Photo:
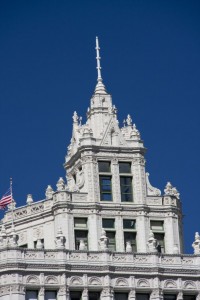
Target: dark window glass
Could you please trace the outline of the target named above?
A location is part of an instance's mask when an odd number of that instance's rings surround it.
[[[149,300],[150,296],[149,298],[149,294],[143,293],[136,293],[136,300]]]
[[[80,242],[82,239],[84,242],[86,250],[88,247],[88,231],[84,230],[75,230],[75,249],[78,250],[79,250]]]
[[[116,292],[114,296],[114,300],[128,300],[128,293],[118,293]]]
[[[77,228],[87,228],[87,218],[74,218],[74,227]]]
[[[28,245],[26,244],[22,245],[20,245],[20,248],[28,248]]]
[[[100,190],[101,200],[108,201],[112,201],[112,183],[111,176],[101,176],[99,177],[100,183]]]
[[[99,172],[102,173],[110,173],[110,162],[106,162],[100,161],[98,162]]]
[[[100,300],[100,293],[98,292],[89,292],[88,297],[89,300]]]
[[[119,162],[119,173],[131,173],[131,163],[123,162]]]
[[[133,201],[132,190],[132,177],[120,176],[120,180],[121,194],[121,201],[129,202]]]
[[[70,291],[70,300],[81,300],[82,298],[82,292],[76,291]]]
[[[164,294],[164,298],[162,299],[167,300],[176,300],[177,296],[176,294]]]
[[[134,232],[124,232],[124,236],[125,250],[126,248],[126,243],[129,242],[131,243],[132,251],[135,252],[137,251],[136,244],[136,233]]]
[[[151,220],[150,222],[151,230],[154,231],[163,231],[164,229],[164,222],[162,221],[157,221]]]
[[[165,252],[164,237],[164,233],[154,233],[154,238],[157,240],[158,244],[157,248],[158,252],[163,253]]]
[[[102,227],[105,228],[115,228],[115,219],[102,219]]]
[[[115,237],[115,233],[114,231],[110,232],[112,231],[106,231],[106,235],[108,238],[108,249],[112,251],[115,251],[116,250]]]
[[[183,300],[196,300],[196,295],[183,295]]]
[[[135,229],[135,224],[136,224],[135,220],[125,219],[123,221],[123,228],[126,229]]]
[[[57,298],[57,292],[55,291],[45,291],[45,300],[56,300]]]
[[[24,299],[29,300],[37,300],[38,298],[38,291],[27,290],[26,293],[26,298]]]

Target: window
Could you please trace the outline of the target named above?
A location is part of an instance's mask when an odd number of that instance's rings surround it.
[[[78,291],[70,291],[70,300],[81,300],[82,296],[82,292]]]
[[[103,219],[102,222],[102,226],[104,229],[109,228],[110,228],[114,229],[115,227],[115,219]]]
[[[124,174],[129,173],[130,175],[131,171],[131,163],[123,162],[119,162],[119,173],[121,174],[122,173],[126,173]]]
[[[112,180],[111,176],[104,176],[100,175],[99,180],[100,178],[100,195],[101,197],[99,198],[103,201],[112,201]]]
[[[20,245],[20,248],[28,248],[28,245],[26,244],[22,244],[24,245]]]
[[[98,164],[100,174],[101,173],[110,173],[110,162],[104,161],[99,161]]]
[[[38,291],[27,290],[26,293],[26,298],[24,299],[29,300],[37,300],[38,298]]]
[[[176,300],[177,296],[176,294],[164,294],[164,295],[163,299],[166,300]]]
[[[123,221],[124,237],[124,246],[126,251],[126,248],[127,242],[130,242],[132,249],[133,252],[136,252],[137,250],[136,243],[136,239],[135,224],[136,224],[135,220],[129,219],[124,219]]]
[[[88,237],[87,222],[87,218],[74,218],[74,224],[75,232],[74,230],[75,240],[75,248],[76,250],[80,250],[80,242],[83,241],[85,246],[85,249],[88,249]]]
[[[131,174],[131,163],[123,162],[119,162],[120,183],[121,191],[121,201],[124,202],[132,202],[133,200],[132,182],[132,176],[128,175]]]
[[[149,294],[145,293],[136,293],[136,300],[149,300],[150,296],[149,298]]]
[[[102,226],[105,230],[106,231],[106,235],[108,238],[108,249],[112,251],[115,251],[116,250],[115,235],[115,219],[102,219]]]
[[[115,300],[128,300],[128,293],[121,293],[115,292],[114,299]]]
[[[163,231],[164,229],[163,225],[163,221],[155,221],[151,220],[150,225],[151,223],[151,230],[154,231]]]
[[[126,229],[135,229],[136,220],[135,222],[135,220],[125,219],[123,221],[123,228]]]
[[[196,300],[196,295],[183,295],[183,300]]]
[[[56,300],[57,298],[57,292],[55,291],[45,291],[45,298],[44,296],[45,300]]]
[[[111,172],[110,167],[110,162],[106,161],[99,161],[98,164],[99,170],[100,176],[99,174],[100,190],[100,197],[101,201],[112,201],[112,177],[110,173]]]
[[[100,300],[100,293],[98,292],[89,292],[88,295],[88,300]]]
[[[150,227],[154,234],[154,238],[157,240],[158,244],[157,248],[158,252],[163,253],[165,252],[165,245],[164,240],[165,236],[164,231],[164,223],[163,221],[151,220],[150,223]]]

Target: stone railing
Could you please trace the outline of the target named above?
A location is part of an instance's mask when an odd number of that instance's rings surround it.
[[[47,264],[56,264],[87,265],[93,265],[106,266],[104,265],[113,266],[134,267],[138,268],[143,267],[156,268],[185,269],[196,270],[200,271],[200,255],[162,255],[150,253],[123,253],[113,252],[105,251],[107,252],[95,251],[80,251],[58,250],[50,250],[42,249],[44,250],[32,249],[24,249],[19,247],[17,248],[4,248],[0,249],[0,265],[4,265],[8,263],[22,263],[29,264],[34,263],[34,265]]]

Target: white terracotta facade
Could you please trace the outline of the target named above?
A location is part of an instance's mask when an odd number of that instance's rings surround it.
[[[15,208],[10,207],[1,222],[0,249],[0,300],[22,300],[29,299],[48,300],[52,299],[65,300],[71,299],[96,300],[101,299],[105,300],[178,299],[200,299],[200,260],[199,251],[200,239],[197,233],[193,244],[195,255],[183,254],[182,211],[178,190],[168,183],[163,193],[158,189],[151,186],[145,166],[145,149],[138,130],[128,114],[123,127],[119,127],[116,108],[112,103],[111,95],[107,93],[101,77],[101,73],[98,40],[96,46],[97,54],[97,65],[98,75],[97,84],[87,112],[87,120],[85,124],[81,124],[82,119],[75,112],[73,116],[73,124],[72,137],[65,159],[66,181],[60,178],[57,183],[55,192],[49,185],[46,191],[46,197],[43,201],[34,202],[31,195],[28,195],[26,206]]]

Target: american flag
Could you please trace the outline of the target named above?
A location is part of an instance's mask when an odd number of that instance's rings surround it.
[[[3,196],[0,201],[0,209],[5,209],[6,206],[12,202],[12,195],[11,188],[8,189],[8,190]]]

